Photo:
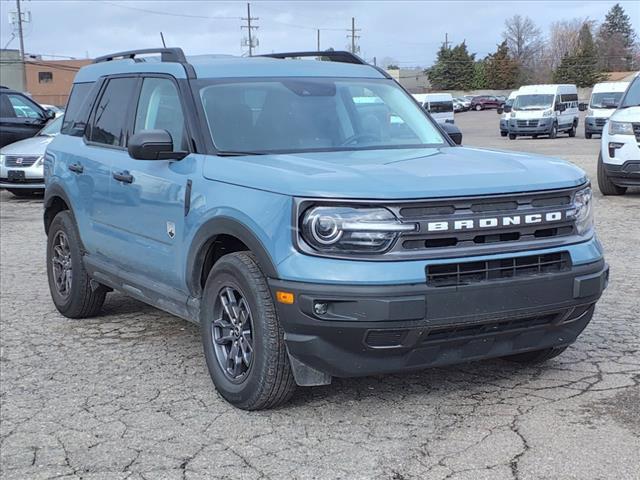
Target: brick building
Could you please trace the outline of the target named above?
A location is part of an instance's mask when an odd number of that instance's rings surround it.
[[[54,60],[28,59],[26,63],[26,76],[27,86],[26,90],[39,103],[59,106],[63,107],[66,105],[74,78],[79,68],[92,62],[90,59],[74,60]]]

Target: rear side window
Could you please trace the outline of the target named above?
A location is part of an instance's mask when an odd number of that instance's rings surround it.
[[[88,100],[89,94],[95,82],[89,82],[74,84],[65,110],[61,133],[74,136],[82,136],[85,129],[90,107]]]
[[[44,119],[43,110],[32,101],[22,95],[10,93],[3,95],[9,100],[9,108],[13,109],[13,114],[7,116],[11,117],[37,119]]]
[[[116,78],[109,81],[93,113],[91,122],[87,131],[87,139],[92,142],[110,146],[121,147],[125,146],[126,141],[125,136],[127,129],[128,112],[134,90],[137,87],[138,78]]]

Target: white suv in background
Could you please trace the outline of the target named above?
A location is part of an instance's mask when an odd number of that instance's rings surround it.
[[[625,193],[628,186],[640,186],[640,77],[637,73],[621,99],[618,109],[611,116],[602,133],[601,149],[598,161],[598,182],[600,190],[604,195],[620,195]]]

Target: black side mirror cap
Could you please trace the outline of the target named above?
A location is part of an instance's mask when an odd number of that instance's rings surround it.
[[[556,105],[555,110],[559,112],[564,112],[566,109],[566,105],[561,103],[560,103]]]
[[[139,160],[180,160],[188,155],[190,152],[178,151],[174,151],[172,137],[168,131],[160,129],[143,130],[135,134],[129,139],[128,146],[128,152],[131,158]]]
[[[462,145],[462,133],[458,127],[454,124],[448,123],[444,123],[439,125],[447,134],[456,145]]]
[[[504,113],[510,113],[512,110],[512,106],[506,105],[504,105],[502,109]]]
[[[579,103],[578,107],[579,109],[579,111],[586,111],[588,107],[589,106],[585,103]]]
[[[46,120],[51,120],[56,118],[56,112],[51,109],[46,109],[45,112],[45,116]]]

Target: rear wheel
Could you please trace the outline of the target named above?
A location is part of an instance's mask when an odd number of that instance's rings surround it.
[[[73,217],[69,211],[62,211],[55,216],[48,231],[47,244],[47,273],[49,286],[52,299],[58,311],[68,318],[85,318],[94,316],[98,314],[104,302],[108,289],[100,284],[92,284],[83,264],[81,245]]]
[[[576,129],[575,124],[568,132],[569,137],[573,138],[574,137],[576,136]]]
[[[503,357],[506,360],[526,364],[535,364],[544,362],[557,356],[564,352],[567,348],[567,345],[562,347],[553,347],[540,350],[522,353]]]
[[[482,105],[478,104],[475,106],[475,110],[477,111],[481,111],[482,109]]]
[[[585,132],[585,138],[587,139],[591,139],[592,137],[592,133]]]
[[[231,404],[244,410],[256,410],[272,408],[285,403],[293,394],[295,384],[284,341],[284,334],[279,322],[275,306],[264,275],[260,269],[253,254],[246,252],[236,252],[224,256],[214,266],[208,276],[203,297],[200,323],[203,346],[209,373],[218,392]]]
[[[509,133],[511,134],[508,135],[510,140],[514,140],[516,139],[516,135],[514,134]]]
[[[603,195],[622,195],[627,191],[626,187],[621,187],[613,183],[609,178],[606,172],[602,158],[602,154],[600,152],[598,159],[597,177],[598,185],[600,190]]]

